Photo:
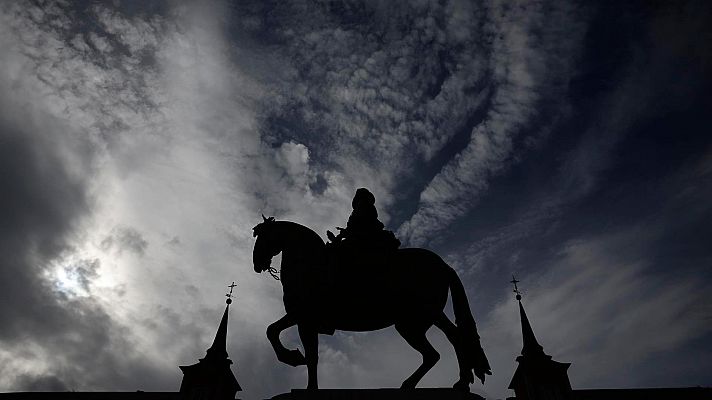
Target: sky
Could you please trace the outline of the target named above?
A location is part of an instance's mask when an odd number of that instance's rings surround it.
[[[253,226],[265,215],[306,224],[325,238],[326,229],[345,225],[354,189],[367,186],[375,195],[380,219],[409,247],[429,247],[456,269],[463,282],[494,374],[471,390],[491,399],[513,395],[507,388],[522,344],[517,305],[509,282],[514,273],[521,282],[524,306],[540,343],[556,361],[573,363],[568,372],[573,388],[712,386],[712,250],[712,46],[712,5],[706,1],[613,2],[465,0],[423,1],[123,1],[103,2],[35,1],[26,3],[0,1],[0,391],[177,391],[182,377],[178,366],[195,363],[210,345],[222,313],[227,285],[235,280],[237,297],[230,310],[228,351],[245,400],[265,398],[306,385],[306,370],[279,364],[265,337],[266,326],[284,315],[280,283],[252,269]],[[397,387],[421,359],[391,328],[371,333],[340,332],[320,338],[319,385],[326,388]],[[448,387],[457,379],[455,354],[442,333],[433,328],[427,334],[443,357],[420,385]],[[288,347],[300,346],[294,328],[282,336]]]

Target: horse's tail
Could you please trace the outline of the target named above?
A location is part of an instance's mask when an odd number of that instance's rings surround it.
[[[487,358],[480,344],[480,338],[478,334],[476,325],[470,309],[465,290],[460,279],[454,269],[450,268],[451,274],[449,280],[449,286],[451,294],[459,341],[464,350],[463,354],[469,367],[473,369],[474,374],[484,383],[485,375],[491,375],[491,369]]]

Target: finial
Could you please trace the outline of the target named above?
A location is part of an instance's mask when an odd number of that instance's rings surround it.
[[[517,284],[517,283],[521,282],[517,280],[516,279],[513,273],[512,277],[513,279],[509,282],[512,283],[514,285],[514,289],[513,292],[517,295],[515,296],[516,300],[520,301],[522,297],[521,295],[521,291],[518,289]]]
[[[226,304],[228,304],[228,305],[232,303],[232,299],[233,295],[232,296],[233,290],[233,288],[237,286],[236,285],[234,281],[233,281],[231,285],[227,285],[230,289],[229,293],[225,295],[227,296]]]

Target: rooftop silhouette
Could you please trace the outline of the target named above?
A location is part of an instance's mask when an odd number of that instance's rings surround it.
[[[211,346],[206,352],[206,356],[193,365],[178,367],[183,371],[184,375],[179,391],[183,399],[230,400],[234,399],[236,392],[242,390],[230,367],[233,362],[228,358],[228,354],[226,349],[229,309],[232,302],[232,293],[235,286],[234,281],[229,287],[230,291],[227,295],[226,306],[213,342]]]

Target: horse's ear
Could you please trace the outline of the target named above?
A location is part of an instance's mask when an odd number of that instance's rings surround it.
[[[265,217],[264,214],[262,214],[263,222],[267,222],[268,220],[269,219]]]

